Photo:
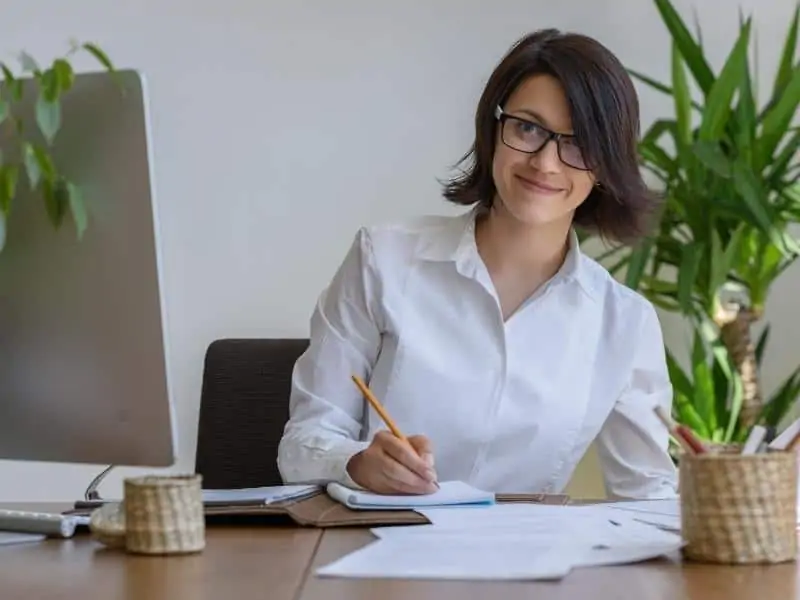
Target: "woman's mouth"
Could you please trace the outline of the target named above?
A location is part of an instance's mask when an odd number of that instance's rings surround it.
[[[532,179],[517,175],[517,178],[524,187],[537,193],[554,195],[553,194],[561,193],[564,189],[533,179]]]

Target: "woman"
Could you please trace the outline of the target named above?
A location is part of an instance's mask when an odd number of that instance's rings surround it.
[[[444,197],[457,204],[474,207],[461,216],[422,218],[400,224],[361,229],[335,277],[319,299],[311,321],[310,347],[295,366],[290,403],[290,418],[280,444],[278,464],[285,482],[337,482],[382,493],[424,494],[436,490],[437,480],[458,480],[495,492],[561,492],[590,443],[596,440],[608,492],[614,497],[647,498],[675,496],[676,474],[667,450],[668,434],[653,412],[656,405],[670,409],[672,395],[659,324],[653,307],[580,251],[574,227],[582,227],[619,242],[631,242],[642,235],[655,203],[637,169],[638,99],[623,66],[604,46],[584,36],[543,29],[517,42],[492,73],[477,107],[475,137],[468,168],[445,186]],[[364,378],[409,440],[408,445],[393,436],[365,402],[350,378],[354,373]]]

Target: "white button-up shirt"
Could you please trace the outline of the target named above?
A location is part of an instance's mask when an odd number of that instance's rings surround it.
[[[355,485],[346,472],[347,461],[386,426],[364,400],[350,376],[361,375],[405,435],[423,434],[431,439],[439,481],[460,480],[485,490],[500,492],[561,492],[590,444],[595,441],[610,496],[636,498],[673,497],[676,493],[676,472],[668,451],[668,432],[653,412],[657,404],[670,411],[672,396],[659,321],[652,305],[638,294],[614,280],[604,268],[580,252],[574,232],[563,268],[505,322],[488,272],[478,253],[475,240],[475,210],[458,217],[427,217],[395,225],[362,228],[329,286],[320,296],[311,320],[310,346],[295,365],[290,400],[290,418],[279,447],[278,465],[285,482],[338,482]]]

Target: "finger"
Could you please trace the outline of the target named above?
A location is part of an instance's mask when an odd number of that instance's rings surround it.
[[[426,463],[432,469],[434,465],[434,457],[432,445],[430,441],[427,437],[420,435],[408,437],[408,440],[417,453]]]
[[[433,470],[416,452],[412,446],[394,437],[386,439],[382,446],[383,450],[393,459],[427,481],[432,481],[436,478]]]
[[[421,477],[387,454],[384,456],[382,472],[390,487],[401,493],[412,494],[417,494],[432,493],[437,488],[432,482]]]

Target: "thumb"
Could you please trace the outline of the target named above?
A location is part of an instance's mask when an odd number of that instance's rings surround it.
[[[427,437],[420,435],[416,435],[408,438],[409,443],[420,456],[427,463],[429,467],[432,467],[434,462],[432,445],[430,441]]]

